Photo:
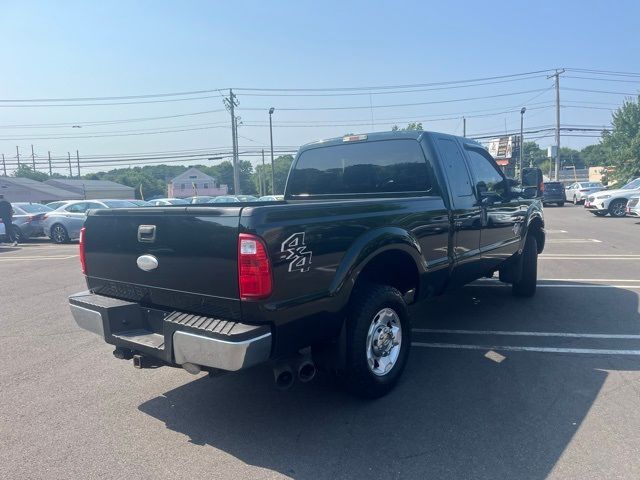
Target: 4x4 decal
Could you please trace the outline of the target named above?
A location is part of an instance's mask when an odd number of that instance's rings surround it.
[[[282,254],[281,259],[289,261],[288,271],[291,272],[295,271],[304,272],[309,271],[312,255],[312,251],[308,250],[305,244],[305,232],[299,232],[293,234],[281,243],[281,250]]]

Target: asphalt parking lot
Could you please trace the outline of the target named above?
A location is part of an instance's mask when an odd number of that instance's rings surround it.
[[[402,382],[392,394],[375,402],[359,401],[336,389],[325,376],[282,393],[274,388],[271,371],[267,367],[214,379],[174,369],[135,370],[129,362],[115,360],[101,339],[76,327],[70,315],[65,297],[84,288],[75,246],[35,242],[16,248],[0,247],[0,477],[9,479],[66,478],[194,479],[207,478],[294,478],[298,479],[383,478],[532,478],[640,478],[640,219],[597,218],[580,207],[569,206],[545,209],[549,243],[539,262],[539,288],[535,299],[513,299],[509,288],[489,279],[414,308],[414,348]]]

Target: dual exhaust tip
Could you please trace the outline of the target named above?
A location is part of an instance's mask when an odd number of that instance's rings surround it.
[[[303,357],[302,359],[292,365],[291,363],[282,363],[274,368],[274,378],[276,386],[281,390],[285,390],[291,388],[295,381],[296,376],[303,384],[310,381],[316,376],[316,368],[314,363],[308,357]]]

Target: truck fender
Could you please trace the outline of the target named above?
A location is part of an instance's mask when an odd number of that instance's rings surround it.
[[[352,290],[360,273],[373,258],[386,251],[397,250],[407,253],[414,261],[420,276],[426,271],[427,266],[423,256],[419,242],[410,232],[397,227],[382,227],[368,231],[356,239],[346,252],[341,261],[329,289],[330,295],[341,297],[345,305],[349,298]]]
[[[541,253],[544,247],[545,242],[544,225],[544,219],[540,209],[532,206],[528,213],[526,222],[520,238],[519,253],[523,250],[526,238],[530,231],[539,229],[541,233],[536,238],[538,245],[538,253]]]

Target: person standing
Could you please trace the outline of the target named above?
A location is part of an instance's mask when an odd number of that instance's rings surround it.
[[[0,194],[0,219],[5,227],[5,234],[14,247],[18,245],[13,226],[12,222],[13,210],[11,203],[4,199],[4,196]]]

